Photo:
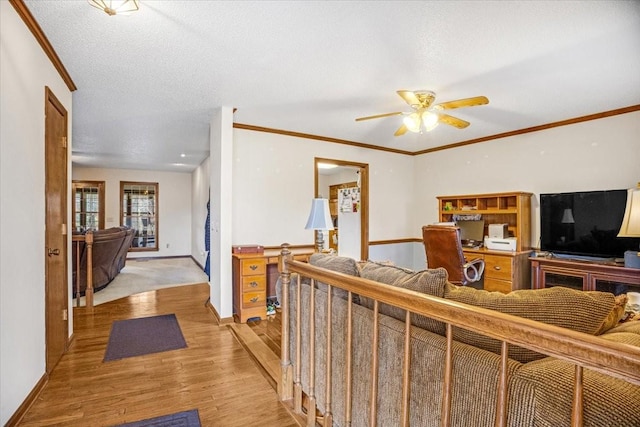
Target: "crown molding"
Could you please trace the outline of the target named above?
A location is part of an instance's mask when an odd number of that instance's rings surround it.
[[[413,155],[419,155],[474,144],[502,138],[545,130],[557,127],[579,123],[628,113],[640,110],[640,105],[633,105],[631,106],[612,110],[574,118],[532,127],[517,130],[488,136],[460,142],[439,147],[414,152]]]
[[[407,155],[413,155],[413,152],[368,144],[340,139],[309,134],[291,131],[270,128],[251,125],[238,123],[234,123],[233,126],[236,129],[241,129],[269,133],[279,134],[289,136],[341,144],[353,146],[361,148],[365,148]]]
[[[574,118],[517,130],[502,133],[455,143],[433,148],[412,152],[345,140],[302,133],[256,126],[244,124],[234,123],[233,128],[278,134],[322,141],[326,142],[337,143],[376,150],[396,153],[413,156],[425,154],[498,139],[529,133],[545,130],[557,127],[569,125],[628,113],[638,111],[640,111],[640,104]]]
[[[66,69],[41,28],[23,1],[24,0],[9,0],[9,1],[42,48],[58,72],[70,91],[74,92],[77,88]]]

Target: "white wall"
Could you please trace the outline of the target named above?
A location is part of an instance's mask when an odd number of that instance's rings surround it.
[[[8,1],[0,1],[0,198],[1,202],[0,229],[0,425],[4,425],[22,403],[45,373],[45,226],[45,153],[44,149],[45,133],[45,86],[49,87],[68,112],[68,135],[71,142],[72,97],[70,91],[28,29]],[[71,271],[71,246],[68,242],[68,271]],[[67,223],[71,223],[71,206],[69,201]],[[70,332],[72,328],[72,320],[70,316]]]
[[[210,181],[210,158],[206,158],[192,174],[192,202],[191,206],[192,224],[191,254],[196,261],[204,268],[206,260],[205,241],[205,228],[207,212],[206,204],[209,199]]]
[[[640,112],[625,114],[457,148],[418,156],[415,160],[415,182],[419,184],[415,196],[417,204],[412,227],[415,237],[420,237],[419,231],[422,225],[437,221],[438,217],[437,196],[500,192],[517,190],[535,193],[532,202],[532,229],[534,246],[538,246],[539,236],[539,194],[549,192],[621,189],[634,187],[640,179]]]
[[[158,220],[158,251],[129,252],[127,258],[148,257],[179,256],[187,256],[192,254],[191,225],[192,216],[191,211],[192,201],[191,194],[192,188],[191,173],[184,173],[123,169],[91,168],[73,166],[72,175],[74,180],[82,180],[105,181],[105,228],[120,226],[120,181],[149,182],[157,182],[159,207],[157,212]]]
[[[640,112],[626,114],[412,157],[348,146],[279,135],[234,129],[233,244],[259,243],[268,246],[276,246],[285,241],[294,244],[314,244],[313,232],[303,229],[313,192],[313,157],[333,158],[370,164],[370,200],[369,241],[411,238],[421,238],[421,226],[438,220],[436,196],[513,191],[533,192],[532,229],[536,245],[539,239],[538,196],[540,192],[594,190],[632,187],[640,178]],[[406,267],[418,269],[425,265],[424,247],[419,242],[370,246],[370,259],[389,260]]]
[[[215,111],[210,123],[210,173],[211,215],[210,219],[211,255],[210,292],[211,303],[221,318],[229,318],[233,316],[232,303],[232,263],[231,259],[233,210],[232,205],[233,192],[232,187],[234,165],[232,161],[234,136],[233,129],[233,112],[231,107],[221,107]]]
[[[369,240],[397,239],[416,235],[412,230],[413,184],[413,157],[376,150],[274,134],[235,129],[233,151],[233,244],[249,244],[256,243],[266,246],[277,246],[284,242],[295,244],[314,244],[313,231],[304,229],[314,191],[314,157],[322,157],[369,164]]]

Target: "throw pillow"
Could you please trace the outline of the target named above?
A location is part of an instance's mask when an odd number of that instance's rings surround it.
[[[529,289],[516,291],[506,294],[453,285],[448,283],[445,289],[445,298],[450,300],[505,313],[593,335],[597,334],[615,305],[614,295],[610,293],[594,291],[580,291],[564,287],[555,287],[533,290]],[[454,326],[454,339],[495,353],[499,354],[501,346],[500,341]],[[540,359],[546,356],[524,348],[509,344],[509,357],[522,363]]]
[[[443,298],[445,286],[447,282],[447,273],[444,268],[432,269],[417,272],[399,267],[373,262],[368,262],[362,266],[360,273],[361,277],[371,280],[401,288]],[[411,324],[418,327],[444,336],[445,328],[444,323],[435,320],[415,313],[411,313]],[[383,303],[379,303],[379,312],[404,322],[405,318],[405,310]],[[360,304],[372,310],[375,300],[360,295]]]
[[[596,335],[600,335],[604,333],[617,325],[623,317],[628,299],[626,294],[621,294],[617,296],[616,295],[613,309],[609,313],[607,317],[606,317]]]

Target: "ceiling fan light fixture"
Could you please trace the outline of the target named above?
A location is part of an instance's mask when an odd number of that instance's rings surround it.
[[[403,118],[403,122],[409,131],[416,133],[420,132],[421,121],[421,117],[419,113],[415,112]]]
[[[439,122],[439,115],[436,113],[429,111],[424,111],[421,116],[424,127],[426,131],[430,131],[434,129],[438,126]]]
[[[89,4],[94,7],[104,12],[110,16],[119,15],[128,15],[139,10],[139,0],[88,0]]]

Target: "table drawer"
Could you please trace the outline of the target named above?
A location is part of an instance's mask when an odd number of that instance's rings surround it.
[[[511,281],[512,279],[512,257],[507,256],[484,255],[485,265],[485,277],[487,278]]]
[[[264,291],[266,288],[266,278],[263,276],[248,276],[242,278],[242,292],[251,292]]]
[[[257,275],[264,275],[266,272],[266,260],[263,258],[259,259],[247,259],[241,260],[241,272],[242,276]]]
[[[507,293],[511,292],[511,282],[504,280],[498,280],[486,277],[484,279],[483,289],[487,291],[498,291],[503,293]]]
[[[242,295],[243,307],[247,308],[248,307],[260,307],[258,306],[266,307],[266,295],[264,291],[258,291],[256,292],[244,292]]]

